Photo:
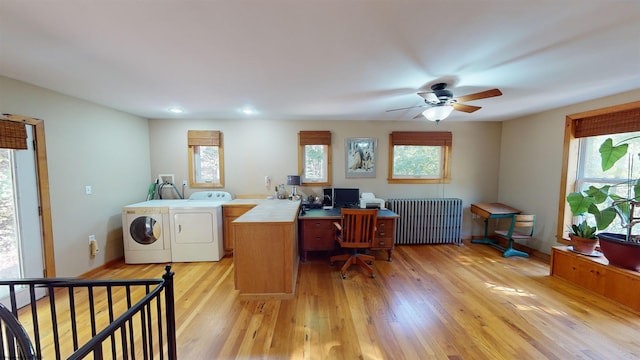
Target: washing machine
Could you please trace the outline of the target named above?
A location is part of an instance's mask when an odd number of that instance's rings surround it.
[[[122,213],[123,235],[125,263],[130,264],[159,263],[164,263],[172,261],[170,232],[169,227],[169,208],[166,201],[158,200],[152,200],[134,204],[123,207]]]
[[[224,256],[222,222],[222,204],[233,199],[230,193],[221,191],[202,191],[193,193],[188,200],[173,204],[169,208],[169,213],[171,237],[171,256],[173,262],[219,261]]]

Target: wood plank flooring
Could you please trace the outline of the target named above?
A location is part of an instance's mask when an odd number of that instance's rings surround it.
[[[352,265],[344,281],[340,276],[338,263],[332,268],[325,253],[313,253],[300,267],[296,295],[293,300],[273,301],[240,301],[234,286],[233,258],[226,257],[217,263],[174,263],[178,352],[179,359],[640,359],[640,314],[602,297],[560,279],[550,277],[548,264],[532,259],[514,257],[504,259],[498,251],[485,245],[464,243],[466,245],[405,245],[396,247],[392,262],[385,261],[385,254],[378,253],[374,268],[378,277],[370,279],[363,269]],[[163,275],[165,265],[122,265],[95,272],[94,278],[154,278]]]

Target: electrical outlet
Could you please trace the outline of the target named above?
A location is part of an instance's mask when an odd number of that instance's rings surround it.
[[[174,184],[174,174],[159,174],[158,177],[160,183],[167,184]]]
[[[89,243],[90,255],[91,257],[95,257],[99,251],[98,245],[96,240],[95,235],[91,234],[88,238],[89,238]]]
[[[97,256],[97,254],[99,251],[98,245],[96,240],[92,240],[89,242],[90,250],[90,256],[93,257]]]
[[[188,185],[188,181],[187,180],[183,180],[182,183],[183,186],[187,186]]]
[[[87,195],[91,195],[92,193],[92,186],[88,185],[86,186],[85,187],[85,194]]]

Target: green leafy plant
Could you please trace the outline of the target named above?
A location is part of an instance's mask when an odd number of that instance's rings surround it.
[[[612,185],[607,185],[600,187],[591,186],[585,191],[571,193],[566,197],[573,215],[580,215],[591,214],[595,219],[597,230],[605,230],[618,215],[622,226],[627,229],[627,239],[630,239],[631,228],[640,221],[634,214],[635,207],[640,207],[640,179],[630,178],[623,182]],[[601,157],[601,167],[604,172],[611,169],[617,161],[627,156],[629,144],[632,140],[640,138],[640,135],[623,140],[615,146],[611,138],[607,138],[601,145],[599,149]],[[614,193],[616,187],[625,186],[629,189],[627,198]],[[629,173],[631,174],[633,159],[631,159]],[[604,207],[598,207],[603,203]]]
[[[597,227],[588,225],[587,221],[583,220],[580,224],[573,224],[569,227],[570,233],[576,236],[588,239],[597,239],[597,234],[596,236]]]

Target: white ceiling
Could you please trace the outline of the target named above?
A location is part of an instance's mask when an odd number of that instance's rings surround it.
[[[0,0],[0,75],[6,76],[147,118],[246,119],[239,109],[249,105],[258,111],[256,118],[302,120],[410,120],[422,109],[388,112],[384,110],[424,104],[416,92],[436,82],[446,81],[457,96],[499,87],[504,96],[466,103],[484,107],[473,114],[454,112],[446,121],[498,121],[640,88],[640,1],[634,0],[412,0],[27,0]],[[166,111],[171,106],[183,107],[186,113],[176,116]]]

